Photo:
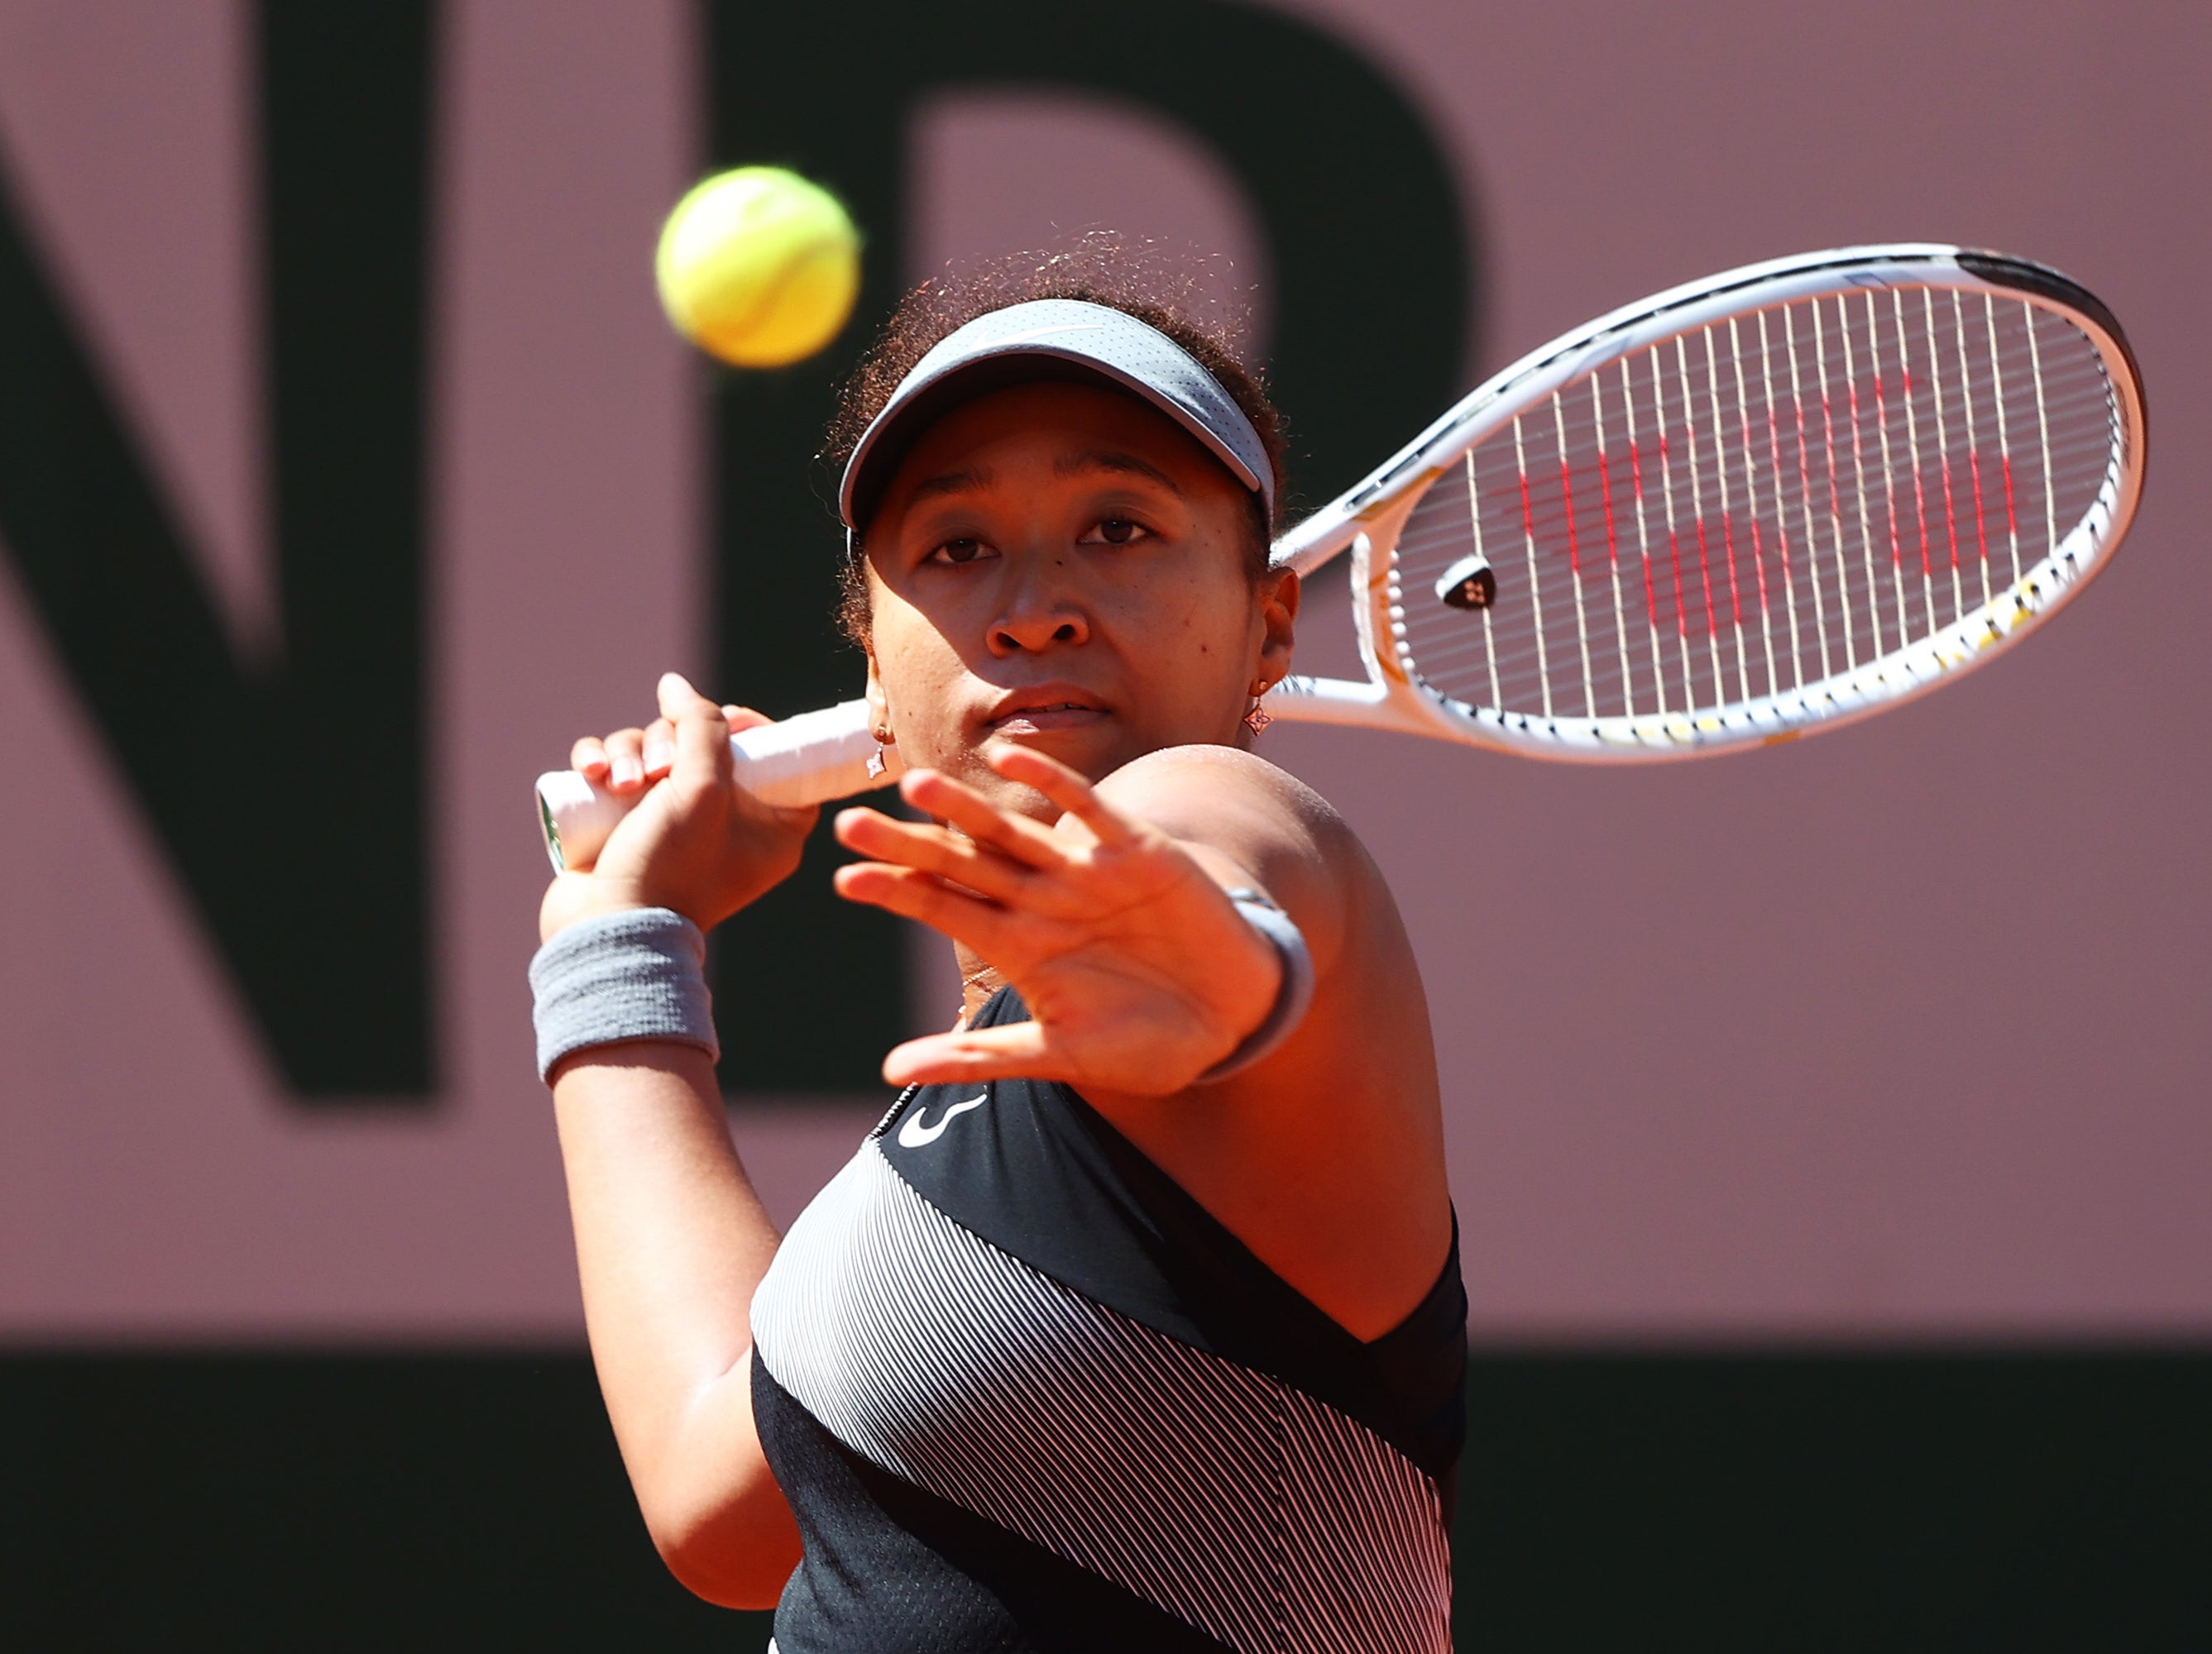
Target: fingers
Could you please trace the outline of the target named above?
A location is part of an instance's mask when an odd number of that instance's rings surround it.
[[[833,885],[840,895],[921,923],[987,956],[1007,954],[1015,921],[1006,912],[984,898],[954,890],[936,875],[907,868],[872,862],[848,864],[833,874]]]
[[[569,766],[592,782],[620,794],[635,792],[672,772],[679,749],[678,724],[684,716],[714,716],[726,737],[773,721],[752,709],[732,705],[717,708],[702,696],[679,674],[665,673],[656,688],[661,716],[646,727],[619,730],[604,737],[583,736],[572,745]]]
[[[1029,871],[1009,857],[933,824],[902,822],[871,809],[858,807],[842,811],[835,821],[839,843],[865,856],[936,875],[1002,903],[1018,900]]]
[[[1091,829],[1103,845],[1122,841],[1135,836],[1134,823],[1098,797],[1090,783],[1079,773],[1042,752],[1008,742],[995,742],[984,749],[984,759],[1001,777],[1034,788],[1065,812],[1073,815]]]
[[[662,718],[647,726],[642,735],[641,757],[646,780],[655,781],[670,772],[674,755],[674,730],[669,721]]]
[[[670,772],[676,750],[673,728],[665,718],[641,730],[633,728],[613,732],[602,740],[592,737],[580,738],[571,749],[571,766],[589,779],[620,794],[635,791]]]
[[[570,767],[594,784],[605,784],[609,778],[610,760],[604,742],[597,736],[587,736],[578,739],[571,747]]]
[[[937,770],[921,769],[908,772],[901,782],[902,797],[920,810],[952,826],[977,843],[1032,868],[1042,869],[1060,866],[1066,858],[1066,848],[1046,827],[1000,809],[969,786]]]
[[[572,766],[588,779],[620,795],[638,791],[647,783],[642,755],[643,730],[635,728],[616,730],[601,740],[586,737],[576,742],[572,751]]]
[[[936,1083],[970,1083],[1001,1077],[1052,1079],[1062,1077],[1042,1027],[1032,1021],[1018,1024],[934,1035],[899,1045],[885,1056],[882,1069],[883,1078],[895,1087]]]

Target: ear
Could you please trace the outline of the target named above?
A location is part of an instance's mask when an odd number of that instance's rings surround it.
[[[872,647],[864,645],[867,664],[866,694],[872,729],[878,730],[890,730],[892,734],[890,744],[896,744],[896,727],[892,721],[886,695],[883,687]]]
[[[1256,673],[1273,685],[1290,672],[1295,644],[1295,624],[1302,597],[1302,579],[1293,569],[1270,570],[1259,582],[1260,616],[1262,630]]]

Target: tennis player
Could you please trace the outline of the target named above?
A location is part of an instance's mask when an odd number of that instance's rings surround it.
[[[1396,908],[1374,863],[1328,803],[1254,753],[1257,700],[1290,667],[1299,586],[1267,561],[1282,486],[1278,416],[1230,347],[1127,273],[1048,262],[1011,291],[1003,277],[911,296],[853,385],[836,438],[849,548],[845,621],[864,651],[878,742],[902,758],[912,821],[861,807],[839,815],[840,894],[932,925],[957,948],[966,985],[960,1023],[886,1056],[894,1108],[780,1242],[732,1148],[714,1075],[702,934],[793,871],[813,812],[766,808],[732,784],[726,736],[760,720],[664,677],[657,722],[577,742],[571,760],[591,779],[643,797],[590,869],[555,880],[533,970],[541,1065],[554,1089],[594,1360],[648,1529],[677,1576],[713,1602],[777,1608],[781,1654],[1067,1650],[1434,1651],[1449,1647],[1449,1520],[1463,1417],[1465,1316],[1424,991]]]

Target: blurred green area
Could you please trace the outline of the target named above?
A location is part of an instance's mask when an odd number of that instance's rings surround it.
[[[1478,1356],[1456,1549],[1459,1645],[1484,1651],[1687,1647],[1705,1650],[2205,1649],[2212,1634],[2212,1353]],[[730,1615],[693,1600],[661,1570],[631,1503],[586,1356],[577,1354],[17,1354],[0,1359],[0,1646],[39,1651],[172,1647],[761,1650],[769,1616]]]

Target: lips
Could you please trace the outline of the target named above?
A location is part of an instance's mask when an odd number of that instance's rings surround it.
[[[1106,710],[1097,697],[1073,685],[1053,683],[1013,691],[1002,697],[988,715],[987,724],[994,733],[1012,735],[1079,727],[1096,721],[1106,715]]]

